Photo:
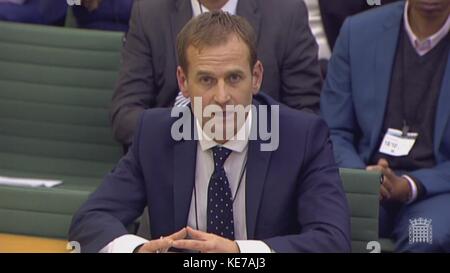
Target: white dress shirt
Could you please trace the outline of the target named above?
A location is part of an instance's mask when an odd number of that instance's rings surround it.
[[[423,40],[421,40],[416,36],[412,30],[409,20],[408,9],[409,5],[409,1],[406,1],[404,13],[404,26],[405,28],[411,43],[415,49],[419,56],[423,56],[434,48],[448,33],[450,29],[450,14],[448,17],[444,25],[439,31]]]
[[[203,12],[210,12],[208,11],[210,10],[203,5],[202,6],[198,0],[191,0],[191,4],[193,11],[193,13],[194,17],[199,15]],[[222,11],[230,13],[230,14],[235,15],[236,13],[237,6],[238,2],[238,0],[229,0],[221,9]],[[201,5],[201,9],[200,7]]]
[[[309,23],[310,27],[313,34],[319,47],[318,56],[319,59],[330,59],[331,55],[331,51],[326,35],[323,24],[321,14],[318,0],[304,0],[307,7],[309,16],[308,15]]]
[[[224,163],[224,167],[229,183],[234,200],[233,205],[233,212],[235,237],[241,253],[270,253],[271,249],[264,242],[255,240],[247,240],[246,212],[245,205],[245,190],[246,176],[244,167],[247,159],[248,141],[252,119],[252,112],[250,111],[245,122],[244,126],[241,127],[236,136],[245,136],[244,140],[234,139],[230,140],[221,146],[231,150],[232,152]],[[218,145],[218,144],[209,138],[202,130],[197,119],[195,125],[198,135],[202,136],[198,142],[197,147],[197,152],[195,176],[195,190],[192,195],[187,225],[195,229],[206,231],[207,211],[207,198],[209,181],[214,169],[213,157],[210,149]],[[138,246],[149,241],[138,236],[129,234],[117,238],[110,243],[99,252],[104,253],[131,253]],[[239,187],[239,183],[242,175],[242,181]]]

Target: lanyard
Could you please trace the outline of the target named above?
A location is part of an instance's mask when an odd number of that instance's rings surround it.
[[[203,10],[202,5],[199,0],[197,0],[198,6],[199,4],[200,14],[203,14]]]
[[[402,38],[401,53],[400,51],[401,57],[401,80],[402,104],[401,102],[402,108],[402,137],[406,137],[408,132],[409,132],[412,124],[417,125],[420,112],[419,109],[420,109],[419,105],[424,101],[426,95],[429,95],[429,93],[425,92],[421,95],[419,102],[415,106],[413,111],[416,111],[412,117],[408,118],[406,107],[408,97],[408,93],[406,89],[406,66],[407,56],[404,44],[406,43],[410,43],[405,34],[405,30],[403,30],[401,35],[403,36]]]
[[[246,172],[247,164],[247,159],[246,157],[245,162],[243,168],[242,168],[238,184],[237,188],[234,195],[231,197],[233,197],[232,202],[232,206],[234,205],[234,201],[235,201],[241,185],[243,180],[244,173]],[[197,195],[196,184],[194,181],[194,204],[195,214],[196,230],[198,230],[198,218],[197,199]]]

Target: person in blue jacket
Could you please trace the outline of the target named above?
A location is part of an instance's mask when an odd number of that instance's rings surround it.
[[[0,21],[6,21],[37,24],[54,25],[64,25],[67,7],[66,1],[42,0],[0,0]]]
[[[345,21],[338,38],[329,64],[327,78],[321,97],[321,111],[330,128],[336,160],[340,167],[365,169],[382,171],[383,181],[380,187],[380,235],[394,238],[397,252],[450,252],[450,214],[446,211],[450,204],[450,0],[410,0],[393,3],[349,18]]]

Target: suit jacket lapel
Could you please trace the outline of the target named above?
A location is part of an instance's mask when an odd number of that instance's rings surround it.
[[[374,125],[371,137],[371,145],[370,145],[372,152],[377,149],[378,139],[383,124],[388,95],[390,88],[391,77],[396,54],[400,28],[402,27],[403,5],[384,23],[384,30],[378,40],[377,38],[376,51],[374,56],[375,66],[375,70],[373,75],[375,78],[375,92],[373,108],[374,106],[374,113],[373,117]]]
[[[247,169],[246,178],[246,213],[247,235],[247,239],[254,239],[258,213],[264,186],[272,152],[261,151],[261,145],[263,142],[258,136],[256,140],[249,140]],[[253,116],[252,126],[251,130],[255,133],[259,125],[259,118],[255,112],[252,116]],[[254,136],[258,134],[250,134]],[[270,113],[268,113],[269,117]]]
[[[434,141],[434,148],[435,156],[439,158],[440,157],[439,148],[440,144],[442,141],[443,134],[450,117],[450,110],[449,106],[450,98],[450,53],[447,59],[447,64],[443,79],[440,93],[438,101],[438,106],[436,114],[435,130]]]
[[[192,12],[191,1],[185,0],[176,0],[175,7],[175,8],[171,15],[171,27],[173,43],[174,53],[176,57],[177,58],[176,46],[175,46],[178,34],[186,23],[192,18],[193,14]],[[177,64],[179,63],[177,59]]]
[[[174,164],[173,168],[174,174],[173,192],[174,200],[174,216],[175,230],[178,230],[186,226],[188,218],[190,206],[195,180],[196,161],[197,151],[197,145],[198,141],[194,140],[180,140],[175,143],[173,151]],[[194,139],[194,134],[193,130],[195,129],[193,125],[194,119],[189,109],[189,112],[183,114],[191,114],[191,139]]]
[[[238,2],[236,14],[241,16],[247,19],[254,29],[254,30],[256,34],[257,41],[258,41],[260,26],[260,21],[261,17],[258,9],[258,1],[256,0],[243,0]]]

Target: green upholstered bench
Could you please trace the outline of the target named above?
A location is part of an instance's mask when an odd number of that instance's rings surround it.
[[[65,21],[65,27],[77,28],[77,22],[75,17],[73,13],[73,10],[72,6],[68,6],[67,9]]]
[[[351,230],[352,252],[361,252],[366,253],[370,251],[366,249],[368,241],[378,241],[378,224],[379,200],[380,174],[375,172],[368,172],[363,170],[349,169],[342,169],[340,171],[341,176],[351,212]]]
[[[62,238],[66,237],[72,216],[81,204],[98,185],[105,174],[112,169],[122,153],[120,146],[113,141],[108,114],[108,109],[118,71],[122,33],[0,22],[0,96],[0,176],[58,179],[63,179],[63,185],[53,188],[28,188],[5,186],[0,186],[0,232]]]
[[[381,247],[381,252],[384,253],[391,253],[395,252],[395,245],[394,241],[388,238],[380,238],[379,243],[380,241]]]
[[[351,227],[352,251],[366,253],[371,251],[366,249],[368,241],[379,241],[381,248],[381,252],[385,253],[394,252],[395,248],[394,242],[388,238],[378,238],[379,195],[380,179],[380,174],[376,172],[369,172],[362,170],[340,168],[341,176],[351,211]]]

